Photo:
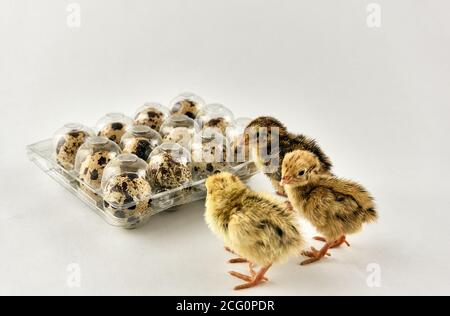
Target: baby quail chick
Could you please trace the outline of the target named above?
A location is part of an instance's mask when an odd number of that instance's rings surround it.
[[[303,265],[312,263],[321,259],[325,256],[330,248],[338,247],[344,243],[348,244],[346,240],[346,235],[356,233],[362,229],[363,224],[374,222],[377,218],[374,201],[365,188],[355,182],[338,178],[331,175],[324,175],[322,171],[322,165],[318,157],[312,153],[307,151],[297,150],[285,156],[282,167],[282,183],[285,187],[289,199],[295,209],[303,214],[324,237],[314,238],[325,242],[324,247],[319,251],[313,248],[311,252],[302,253],[311,258],[301,263]]]
[[[229,274],[248,282],[234,288],[238,290],[253,287],[267,280],[264,275],[273,264],[285,262],[291,255],[296,255],[303,244],[295,214],[286,207],[286,205],[268,196],[253,192],[237,177],[228,173],[221,173],[208,178],[206,185],[208,194],[206,204],[205,220],[212,231],[223,240],[226,246],[233,252],[246,259],[250,264],[251,277],[235,272]],[[253,263],[262,267],[257,273],[252,270]]]
[[[281,184],[282,163],[285,155],[295,150],[305,150],[310,152],[317,156],[321,164],[321,171],[325,173],[330,173],[332,166],[330,159],[321,149],[318,145],[315,140],[303,135],[297,135],[289,132],[285,126],[279,121],[272,117],[260,117],[250,122],[246,129],[246,142],[251,148],[256,163],[259,169],[265,172],[266,176],[268,176],[279,195],[286,196],[285,190]],[[272,148],[272,141],[276,141],[279,136],[279,148]],[[271,171],[267,169],[274,161],[276,164]],[[270,157],[278,156],[276,160],[271,160]]]

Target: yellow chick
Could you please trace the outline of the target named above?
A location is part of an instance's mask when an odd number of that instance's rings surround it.
[[[298,150],[285,156],[282,167],[282,183],[285,187],[288,197],[293,207],[309,220],[324,237],[318,237],[314,239],[326,242],[324,246],[320,251],[313,248],[308,252],[302,254],[311,258],[301,263],[303,265],[315,262],[323,258],[330,248],[338,247],[344,243],[348,244],[345,236],[361,231],[363,224],[374,222],[377,218],[374,201],[364,187],[354,182],[323,174],[320,161],[312,152]]]
[[[207,194],[205,220],[211,230],[220,238],[231,251],[246,259],[250,264],[251,277],[232,271],[230,274],[247,282],[234,288],[239,290],[253,287],[267,280],[264,275],[272,265],[285,262],[289,257],[297,254],[302,244],[302,240],[296,216],[285,204],[265,195],[253,192],[237,177],[228,173],[222,173],[209,177],[206,182]],[[257,273],[253,271],[253,265],[257,264],[262,268]]]
[[[284,188],[280,183],[282,170],[282,163],[285,155],[296,150],[305,150],[314,153],[319,159],[321,163],[323,172],[330,173],[332,168],[332,163],[328,156],[324,153],[315,140],[304,135],[297,135],[289,132],[285,126],[278,120],[272,117],[259,117],[252,121],[246,128],[246,145],[250,146],[255,162],[260,170],[264,171],[266,175],[270,180],[278,195],[286,196]],[[278,162],[274,160],[273,157],[277,157]],[[278,143],[278,146],[274,147],[273,145]],[[277,165],[272,166],[273,162]]]

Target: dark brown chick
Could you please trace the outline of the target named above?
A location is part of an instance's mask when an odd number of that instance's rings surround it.
[[[284,188],[280,184],[282,172],[282,163],[285,155],[296,150],[305,150],[310,152],[317,156],[321,164],[321,171],[325,173],[330,173],[332,166],[331,161],[318,145],[315,140],[304,135],[297,135],[289,132],[285,126],[278,120],[272,117],[259,117],[251,122],[246,129],[246,143],[250,146],[256,163],[259,169],[264,172],[271,181],[278,195],[286,196]],[[272,141],[277,139],[279,136],[279,146],[273,146]]]
[[[325,246],[319,251],[312,247],[312,251],[303,253],[310,258],[301,264],[308,264],[319,260],[325,256],[330,248],[334,248],[346,243],[346,235],[355,233],[360,231],[364,224],[374,222],[377,218],[374,201],[365,188],[355,182],[338,178],[331,175],[324,175],[321,171],[321,163],[317,156],[310,152],[298,150],[287,155],[284,159],[282,169],[282,183],[285,187],[289,199],[294,209],[300,212],[324,237],[314,238],[325,242]]]

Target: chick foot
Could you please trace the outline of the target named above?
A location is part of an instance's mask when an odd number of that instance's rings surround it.
[[[327,243],[326,243],[324,247],[320,250],[315,249],[314,247],[311,247],[311,251],[306,251],[302,252],[302,255],[311,258],[299,263],[302,265],[306,265],[319,261],[326,256],[332,256],[327,252],[330,248],[331,244]]]
[[[335,241],[334,241],[330,247],[332,249],[340,247],[341,245],[345,243],[349,248],[350,246],[350,245],[346,239],[346,235],[342,236]],[[326,244],[327,240],[325,238],[321,237],[315,237],[312,239],[319,241],[325,242]]]
[[[315,257],[320,251],[313,247],[311,247],[311,251],[303,251],[301,254],[301,255],[309,257]],[[327,252],[324,256],[331,256],[331,254]]]
[[[231,275],[238,277],[238,275],[241,276],[245,277],[245,280],[247,283],[240,285],[235,287],[234,290],[239,290],[251,288],[256,286],[266,281],[264,276],[271,266],[271,265],[259,269],[261,270],[252,278],[249,277],[236,272],[230,272]],[[243,279],[244,281],[244,278],[240,278]]]
[[[248,276],[234,271],[230,271],[229,274],[235,277],[245,281],[247,282],[251,282],[256,277],[257,273],[254,269],[254,265],[251,263],[249,263],[249,270],[251,274],[251,276]],[[263,280],[264,281],[268,281],[268,278],[264,277]]]

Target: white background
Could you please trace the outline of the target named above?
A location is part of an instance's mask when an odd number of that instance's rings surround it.
[[[229,257],[203,222],[203,203],[195,203],[176,212],[157,215],[143,229],[126,231],[111,227],[29,162],[26,157],[25,145],[48,138],[64,123],[76,121],[91,125],[106,112],[121,111],[131,115],[145,101],[167,102],[181,91],[189,90],[197,93],[210,102],[222,102],[240,116],[273,115],[285,122],[291,130],[315,137],[334,162],[336,174],[357,180],[366,185],[377,199],[381,220],[357,235],[348,237],[353,247],[334,250],[332,257],[312,266],[299,267],[300,257],[269,270],[269,284],[237,294],[260,295],[352,294],[363,295],[406,294],[450,294],[449,252],[450,220],[449,185],[450,19],[450,3],[445,0],[425,1],[413,0],[381,1],[381,28],[369,28],[366,23],[368,1],[230,0],[161,0],[157,1],[81,0],[81,28],[68,28],[66,6],[71,1],[51,0],[0,0],[0,145],[0,294],[127,294],[229,295],[240,281],[227,275],[229,269],[247,272],[244,265],[232,267],[225,262]],[[379,265],[381,272],[381,288],[368,287],[367,266],[372,263]],[[69,286],[67,266],[74,262],[81,268],[81,285],[75,288]],[[249,182],[257,190],[272,191],[268,181],[261,175]],[[305,234],[308,239],[315,233],[304,223]]]

